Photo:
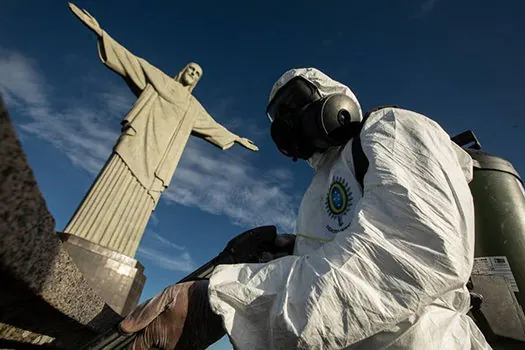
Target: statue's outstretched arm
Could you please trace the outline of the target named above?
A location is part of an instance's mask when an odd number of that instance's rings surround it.
[[[99,56],[102,62],[108,67],[123,77],[135,94],[140,93],[146,86],[148,77],[164,77],[165,74],[142,58],[136,56],[129,51],[117,42],[106,32],[101,28],[97,20],[90,14],[86,10],[78,8],[75,4],[69,3],[69,7],[75,16],[81,20],[81,22],[94,32],[98,38],[98,46]]]
[[[101,37],[103,32],[98,22],[97,21],[87,10],[78,8],[77,6],[72,3],[68,3],[68,5],[70,9],[77,18],[79,18],[81,22],[94,32],[97,36]]]
[[[258,151],[258,147],[253,142],[246,138],[243,138],[231,132],[223,126],[215,121],[204,109],[199,115],[194,124],[192,132],[193,135],[202,138],[224,150],[230,148],[236,142],[253,151]]]

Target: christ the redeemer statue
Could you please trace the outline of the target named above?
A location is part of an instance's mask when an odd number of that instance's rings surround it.
[[[123,121],[121,135],[110,157],[64,231],[78,236],[131,257],[134,257],[149,218],[157,203],[161,194],[168,186],[191,133],[225,150],[236,142],[253,151],[259,150],[250,140],[237,136],[215,121],[191,93],[202,75],[202,69],[196,63],[190,63],[173,78],[169,76],[143,59],[134,55],[108,35],[99,25],[93,16],[70,3],[69,7],[78,18],[98,36],[98,50],[101,61],[112,70],[121,75],[138,99]]]

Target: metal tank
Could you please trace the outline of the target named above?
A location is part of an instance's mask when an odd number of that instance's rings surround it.
[[[463,147],[470,142],[474,145],[464,149],[473,157],[474,177],[469,185],[473,197],[475,210],[475,260],[473,273],[479,272],[504,276],[510,284],[521,306],[525,310],[525,193],[523,181],[518,173],[511,163],[506,160],[491,154],[481,151],[481,147],[476,137],[470,130],[451,139]]]

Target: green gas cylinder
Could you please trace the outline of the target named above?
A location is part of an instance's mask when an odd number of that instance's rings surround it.
[[[475,259],[473,273],[478,272],[503,275],[510,284],[511,288],[515,293],[521,307],[525,309],[525,191],[522,179],[510,162],[497,156],[481,151],[481,146],[472,132],[469,131],[453,138],[461,147],[469,137],[475,144],[465,150],[472,156],[474,169],[473,179],[469,185],[474,200],[475,216]],[[463,142],[458,142],[459,136],[463,136]]]
[[[473,159],[474,171],[474,178],[469,185],[474,199],[476,240],[475,245],[475,268],[489,269],[496,273],[505,274],[522,307],[525,308],[525,194],[522,179],[511,163],[499,157],[477,150],[467,150]]]

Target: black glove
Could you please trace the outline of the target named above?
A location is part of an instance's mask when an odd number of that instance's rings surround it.
[[[266,262],[283,257],[289,255],[293,255],[293,251],[295,243],[296,236],[292,234],[278,234],[274,242],[276,248],[271,252],[267,251],[262,253],[261,258],[261,262]]]

